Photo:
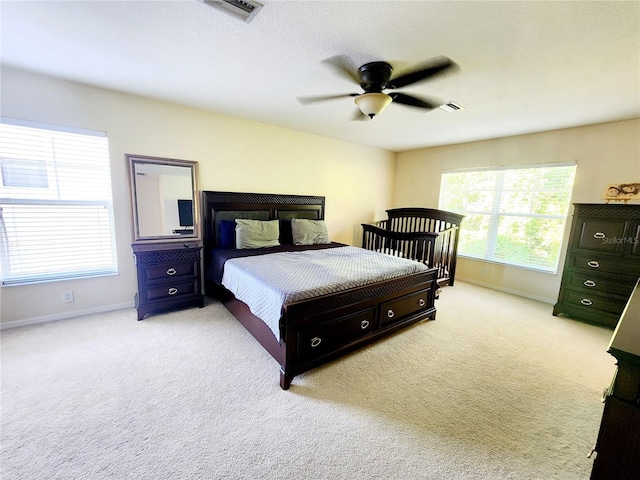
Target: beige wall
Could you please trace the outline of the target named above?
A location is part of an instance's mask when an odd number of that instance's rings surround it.
[[[105,131],[109,136],[119,269],[118,276],[0,288],[0,313],[2,324],[19,324],[62,318],[132,305],[136,286],[135,270],[130,250],[129,193],[124,153],[128,153],[199,161],[200,189],[257,192],[326,195],[326,218],[332,240],[357,245],[360,239],[359,224],[384,218],[384,210],[393,206],[416,206],[437,207],[441,170],[479,166],[576,161],[578,168],[572,202],[600,202],[600,193],[607,182],[640,181],[640,119],[406,152],[397,154],[304,133],[59,80],[7,68],[2,68],[1,112],[3,116]],[[460,258],[458,274],[459,278],[550,302],[555,302],[560,282],[560,273],[553,275]],[[63,291],[74,290],[75,303],[62,303]],[[487,267],[487,276],[481,276],[482,265]]]
[[[133,305],[133,297],[136,290],[136,276],[130,248],[130,228],[128,182],[124,154],[128,153],[198,161],[200,189],[215,190],[322,195],[326,196],[326,218],[331,240],[352,244],[359,244],[359,224],[380,218],[392,204],[395,155],[390,152],[175,105],[41,76],[8,68],[2,68],[1,112],[3,116],[104,131],[108,134],[111,160],[119,276],[45,283],[35,285],[0,288],[0,311],[2,323],[21,324],[54,319]],[[75,303],[63,304],[63,291],[74,290]]]
[[[577,170],[571,202],[602,203],[600,196],[608,183],[640,181],[640,119],[625,121],[468,143],[399,153],[396,159],[394,207],[417,206],[438,208],[440,176],[442,170],[448,169],[503,165],[532,164],[548,162],[577,162]],[[559,273],[554,275],[513,267],[461,258],[458,264],[458,275],[461,279],[553,303],[557,298],[564,255],[562,255]],[[568,221],[565,236],[565,250],[570,225]],[[487,271],[486,276],[481,275],[483,265]]]

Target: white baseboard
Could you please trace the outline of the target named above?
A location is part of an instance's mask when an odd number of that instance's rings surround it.
[[[128,302],[126,303],[109,305],[88,309],[49,315],[13,321],[7,322],[0,324],[0,330],[20,327],[50,322],[99,313],[101,313],[135,307],[134,302]]]
[[[502,287],[497,286],[489,283],[480,282],[474,279],[467,278],[459,276],[456,276],[456,280],[459,280],[468,283],[473,284],[492,289],[519,296],[542,302],[553,305],[556,303],[556,298],[551,299],[543,297],[536,296],[525,292],[509,289]]]

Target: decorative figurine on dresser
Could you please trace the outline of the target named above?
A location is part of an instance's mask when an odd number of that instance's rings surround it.
[[[126,154],[129,169],[133,239],[132,250],[136,261],[138,290],[134,298],[139,321],[148,314],[191,307],[204,307],[204,300],[201,284],[201,244],[198,221],[197,162]]]
[[[615,327],[637,281],[640,276],[640,205],[620,204],[574,204],[574,213],[569,242],[558,300],[553,309],[553,315],[565,314],[571,317],[611,327]]]

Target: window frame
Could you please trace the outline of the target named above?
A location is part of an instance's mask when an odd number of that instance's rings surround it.
[[[0,117],[0,126],[3,144],[0,151],[4,176],[0,180],[0,256],[3,264],[0,270],[0,283],[1,287],[113,275],[119,274],[109,147],[106,132]],[[51,148],[42,153],[46,167],[44,182],[39,178],[20,178],[17,185],[12,183],[12,174],[39,175],[43,169],[31,169],[27,164],[39,161],[33,149],[49,135]],[[59,242],[58,256],[50,255],[53,250],[41,247],[49,234],[52,246]],[[77,234],[66,231],[62,221],[77,221]],[[18,137],[23,134],[13,127],[39,130],[40,132],[25,130],[23,139]],[[74,182],[87,180],[95,179],[95,183],[78,183],[82,188],[76,188]],[[40,235],[31,236],[28,232],[39,228]],[[59,152],[60,145],[65,145],[65,153]],[[89,174],[77,178],[78,171]],[[90,236],[96,242],[86,241],[85,236]],[[24,161],[25,167],[20,169],[20,161]],[[85,137],[96,137],[94,141]]]
[[[489,166],[442,170],[440,182],[439,203],[439,209],[448,210],[464,215],[468,219],[474,216],[482,215],[488,217],[488,226],[485,249],[482,255],[476,255],[463,251],[464,247],[463,242],[458,249],[458,256],[484,262],[498,264],[555,275],[558,273],[566,233],[567,221],[571,211],[571,201],[577,166],[577,162],[554,162],[548,163],[517,165]],[[568,191],[563,191],[567,198],[563,213],[555,214],[544,214],[529,212],[501,211],[501,196],[510,190],[504,188],[504,178],[507,173],[519,170],[546,169],[557,167],[573,167],[571,186]],[[548,267],[538,264],[510,261],[503,258],[496,258],[495,254],[498,243],[500,218],[538,219],[560,220],[560,225],[557,232],[559,241],[554,265]],[[491,210],[458,209],[452,208],[446,203],[445,198],[447,194],[444,179],[445,174],[462,173],[474,174],[478,172],[501,172],[496,178],[496,185],[492,192]],[[465,222],[463,221],[461,227],[460,236],[464,235]]]

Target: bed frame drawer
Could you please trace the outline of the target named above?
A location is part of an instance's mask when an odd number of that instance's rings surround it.
[[[375,330],[375,308],[370,308],[351,315],[317,325],[304,329],[299,332],[299,339],[298,343],[299,347],[300,358],[306,360],[320,356],[369,333]]]
[[[404,296],[381,304],[380,315],[380,324],[382,325],[393,322],[412,314],[429,308],[429,294],[432,289],[428,288],[409,295]]]

